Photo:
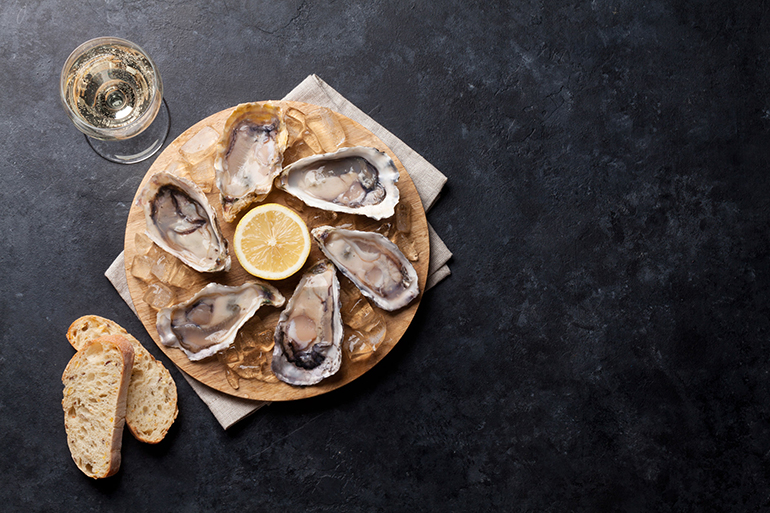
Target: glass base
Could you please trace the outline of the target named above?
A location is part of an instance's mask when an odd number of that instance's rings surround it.
[[[109,161],[122,164],[131,164],[143,161],[154,155],[163,145],[168,135],[170,126],[170,115],[168,107],[164,98],[157,114],[151,125],[139,134],[131,138],[123,140],[102,140],[85,136],[88,143],[97,154]]]

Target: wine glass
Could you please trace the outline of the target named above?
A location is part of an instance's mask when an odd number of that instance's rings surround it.
[[[129,41],[114,37],[99,37],[85,42],[76,48],[67,59],[61,73],[60,84],[60,96],[68,115],[77,128],[84,133],[89,144],[99,155],[113,162],[128,164],[139,162],[149,158],[161,148],[169,132],[170,118],[163,94],[163,88],[160,74],[154,62],[139,46]]]

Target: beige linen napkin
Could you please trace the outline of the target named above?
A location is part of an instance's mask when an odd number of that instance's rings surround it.
[[[412,179],[426,211],[435,203],[446,180],[445,176],[421,156],[351,103],[316,75],[310,75],[285,96],[284,100],[305,102],[329,108],[354,120],[375,134],[389,147],[402,163]],[[222,427],[226,429],[269,403],[239,398],[222,393],[199,382],[179,369],[181,374],[209,408]],[[429,224],[430,258],[426,290],[432,287],[451,273],[447,264],[452,254]],[[129,291],[125,271],[124,253],[122,252],[104,273],[136,315],[136,312]]]

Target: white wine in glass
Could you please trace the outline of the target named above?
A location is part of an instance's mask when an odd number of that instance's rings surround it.
[[[169,124],[168,110],[163,99],[163,87],[159,71],[150,57],[137,45],[123,39],[111,37],[102,37],[87,41],[74,50],[67,60],[62,70],[60,85],[61,99],[70,118],[77,128],[86,135],[89,143],[96,152],[108,160],[121,163],[134,163],[147,159],[161,148],[168,134]]]

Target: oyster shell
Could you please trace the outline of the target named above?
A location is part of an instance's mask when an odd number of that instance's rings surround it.
[[[303,275],[287,305],[281,314],[275,332],[275,342],[271,367],[275,375],[284,382],[294,385],[313,385],[337,372],[341,363],[341,345],[343,330],[340,309],[340,292],[335,267],[328,260],[322,260]]]
[[[227,241],[220,230],[216,214],[201,189],[188,180],[163,171],[152,176],[137,198],[137,203],[144,211],[147,236],[160,247],[194,269],[201,272],[216,272],[229,270],[231,263]]]
[[[364,295],[370,299],[379,307],[385,310],[394,311],[406,305],[419,295],[418,276],[413,266],[395,244],[379,233],[344,229],[330,226],[321,226],[312,230],[312,236],[317,242],[322,252],[334,263],[336,267],[358,287]]]
[[[283,306],[285,299],[277,289],[265,283],[254,281],[235,287],[209,283],[189,300],[160,310],[156,318],[156,326],[162,343],[167,346],[180,348],[192,362],[201,360],[229,347],[234,341],[238,331],[254,314],[262,305]]]
[[[305,157],[287,166],[276,181],[276,186],[298,198],[310,206],[327,210],[364,215],[377,220],[392,216],[399,199],[399,191],[396,185],[399,178],[399,173],[392,159],[386,154],[374,148],[361,146],[343,148],[335,152]]]
[[[271,191],[274,178],[281,172],[284,152],[288,142],[288,132],[284,118],[284,109],[280,104],[266,102],[262,103],[247,103],[237,106],[226,121],[223,134],[218,145],[214,163],[217,187],[220,191],[224,219],[231,223],[238,213],[252,203],[262,201]]]

